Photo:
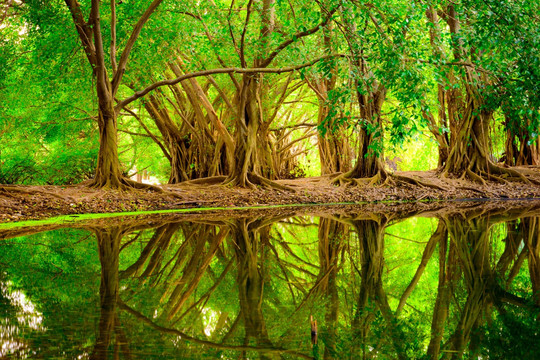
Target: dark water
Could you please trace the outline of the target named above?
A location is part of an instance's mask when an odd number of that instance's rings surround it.
[[[213,218],[188,221],[146,221],[125,219],[35,233],[38,229],[29,229],[25,236],[13,237],[5,231],[0,242],[0,358],[57,359],[418,359],[540,359],[539,311],[540,301],[540,218],[518,213],[471,211],[442,216],[401,218],[379,214],[360,214],[332,216]]]

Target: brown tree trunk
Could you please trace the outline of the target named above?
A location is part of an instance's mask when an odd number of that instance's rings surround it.
[[[153,0],[139,19],[133,29],[118,62],[116,57],[117,53],[116,42],[116,3],[111,1],[110,29],[111,41],[108,53],[110,57],[110,70],[113,77],[109,77],[108,71],[105,61],[106,56],[101,25],[101,1],[95,0],[91,1],[90,15],[87,21],[80,5],[76,0],[65,0],[66,5],[72,15],[72,19],[95,78],[98,102],[98,124],[100,136],[100,146],[95,176],[90,185],[101,187],[123,188],[137,186],[135,182],[129,180],[123,176],[118,155],[117,132],[117,110],[114,105],[114,100],[126,68],[130,53],[143,27],[162,0]],[[152,187],[139,184],[138,187]]]
[[[100,138],[100,144],[95,175],[91,185],[98,187],[104,187],[119,188],[124,186],[122,181],[124,177],[122,173],[121,166],[118,156],[117,129],[117,121],[116,114],[111,101],[107,96],[102,95],[99,99],[99,104],[98,123]]]
[[[506,129],[505,156],[505,164],[509,166],[522,166],[531,165],[536,166],[540,165],[540,148],[538,145],[538,140],[532,141],[529,131],[525,128],[519,129],[515,129],[514,127],[521,127],[524,125],[513,125],[511,120],[507,115],[505,122]]]
[[[335,90],[337,66],[332,69],[328,75],[324,74],[321,79],[308,80],[308,84],[314,91],[317,97],[318,105],[317,124],[319,128],[318,137],[318,147],[321,169],[321,175],[327,175],[339,172],[348,172],[351,168],[351,149],[347,137],[345,125],[339,125],[334,122],[335,117],[329,118],[331,110],[329,103],[329,92]],[[323,29],[323,45],[327,53],[333,53],[335,46],[332,36],[333,24],[331,23]]]
[[[377,182],[385,179],[387,175],[381,160],[384,156],[383,151],[383,131],[381,113],[382,108],[386,95],[386,88],[378,82],[371,85],[367,95],[357,92],[358,99],[360,106],[360,113],[361,121],[360,132],[358,136],[358,144],[357,161],[350,174],[351,178],[373,178]]]
[[[461,66],[457,72],[460,81],[454,83],[461,83],[461,89],[456,88],[448,94],[446,104],[448,111],[451,135],[450,142],[450,151],[447,162],[443,171],[443,177],[449,174],[462,177],[466,176],[475,181],[485,183],[485,179],[505,182],[502,176],[528,182],[525,176],[512,169],[507,169],[496,165],[490,158],[490,148],[488,139],[490,122],[492,118],[492,112],[485,109],[481,90],[482,86],[489,85],[489,81],[486,74],[470,66]],[[454,5],[450,4],[446,7],[444,15],[453,39],[452,44],[453,55],[456,62],[472,62],[469,58],[474,51],[467,48],[460,36],[462,30],[458,12],[454,9]]]
[[[532,299],[535,304],[540,307],[540,218],[536,217],[530,218],[522,219],[527,236],[526,239],[526,245],[529,255],[528,260],[529,270],[532,287]],[[540,319],[540,313],[537,318]]]
[[[241,187],[254,187],[253,183],[248,177],[249,174],[255,174],[260,175],[259,171],[262,160],[258,157],[257,145],[258,147],[258,132],[262,122],[261,116],[262,112],[260,101],[260,81],[262,81],[262,75],[244,74],[242,79],[240,91],[236,99],[237,109],[237,115],[235,139],[236,148],[235,151],[236,155],[233,168],[226,182],[228,184]]]
[[[427,353],[429,359],[439,359],[441,344],[444,334],[445,324],[449,314],[450,303],[455,286],[455,282],[459,279],[460,272],[457,263],[456,243],[448,241],[448,233],[446,230],[446,235],[440,239],[439,246],[439,279],[437,291],[437,296],[433,312],[431,330],[431,338],[428,346]],[[438,222],[444,223],[441,218]]]
[[[461,358],[471,338],[473,331],[481,325],[484,318],[483,315],[488,311],[494,300],[493,295],[496,289],[496,283],[490,262],[489,218],[484,216],[470,218],[465,220],[460,216],[452,216],[445,219],[451,241],[455,243],[460,266],[464,275],[464,279],[467,289],[467,298],[462,310],[459,320],[453,333],[449,339],[444,353],[443,358]]]
[[[454,78],[452,69],[447,70],[446,73],[446,84],[439,84],[437,89],[438,97],[438,120],[432,114],[423,110],[422,114],[428,121],[428,127],[438,144],[438,150],[439,154],[438,161],[438,168],[442,169],[447,161],[449,153],[449,139],[447,131],[449,126],[446,111],[447,98],[453,90],[444,90],[446,88],[453,89],[453,83]],[[436,9],[431,5],[426,11],[426,15],[430,23],[429,25],[430,43],[432,47],[432,52],[435,58],[445,59],[446,55],[441,40],[441,36],[440,32],[439,19]]]
[[[171,119],[169,111],[165,107],[162,100],[158,96],[150,95],[148,101],[144,101],[144,105],[146,110],[150,115],[154,121],[163,138],[164,142],[167,147],[171,168],[169,180],[169,184],[175,184],[192,179],[190,166],[193,160],[190,155],[190,136],[181,133],[176,123]]]
[[[403,337],[396,320],[390,308],[386,294],[383,288],[384,252],[384,238],[385,228],[388,221],[385,217],[374,220],[356,220],[350,221],[357,233],[361,258],[359,263],[360,265],[361,285],[358,297],[357,308],[352,323],[352,332],[354,337],[359,340],[363,350],[356,352],[366,359],[372,352],[369,338],[371,326],[376,316],[376,308],[384,320],[389,336],[389,340],[394,348],[398,359],[405,359],[404,344],[400,341]]]
[[[358,74],[354,80],[359,107],[360,121],[358,139],[357,161],[352,170],[333,180],[337,183],[354,179],[368,178],[371,183],[378,183],[387,178],[387,173],[381,160],[384,156],[383,149],[383,130],[381,112],[387,91],[384,85],[375,78],[373,73],[364,54],[365,43],[360,43],[356,34],[357,30],[357,25],[345,9],[342,13],[346,29],[345,35],[351,45],[352,65]]]

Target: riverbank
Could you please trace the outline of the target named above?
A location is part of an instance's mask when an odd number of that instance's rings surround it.
[[[161,186],[164,192],[149,190],[122,191],[90,188],[84,185],[62,186],[0,186],[0,222],[11,222],[45,218],[62,215],[77,214],[129,212],[206,207],[244,207],[268,205],[346,203],[417,202],[471,199],[492,200],[521,199],[540,198],[540,185],[511,182],[503,184],[489,181],[484,184],[458,179],[440,179],[435,172],[408,172],[396,173],[397,177],[386,184],[378,186],[362,185],[334,186],[328,177],[307,178],[290,180],[281,180],[276,183],[291,190],[258,187],[254,189],[232,188],[219,185],[218,181],[195,182]]]

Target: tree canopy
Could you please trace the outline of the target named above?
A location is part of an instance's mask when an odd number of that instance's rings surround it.
[[[379,0],[367,2],[354,0],[284,1],[271,0],[223,1],[107,0],[10,0],[0,5],[0,184],[71,184],[91,179],[90,186],[115,188],[152,187],[130,179],[135,174],[150,174],[169,184],[208,177],[233,186],[288,189],[273,180],[296,177],[327,175],[337,184],[413,182],[394,170],[426,170],[437,168],[441,177],[466,177],[476,182],[505,181],[535,182],[529,169],[540,161],[537,143],[540,100],[540,3],[521,0],[439,0],[417,1]],[[414,162],[403,158],[412,153],[425,161]]]

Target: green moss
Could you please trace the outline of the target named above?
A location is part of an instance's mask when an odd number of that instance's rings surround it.
[[[109,218],[127,216],[151,215],[158,214],[198,213],[198,212],[221,211],[241,210],[260,209],[268,209],[294,207],[324,206],[337,205],[346,205],[359,204],[357,203],[327,203],[325,204],[288,204],[278,205],[256,206],[232,207],[211,207],[191,208],[177,209],[130,212],[106,213],[76,214],[63,215],[45,219],[3,223],[0,224],[0,229],[9,229],[30,226],[36,226],[79,222],[87,220]]]

